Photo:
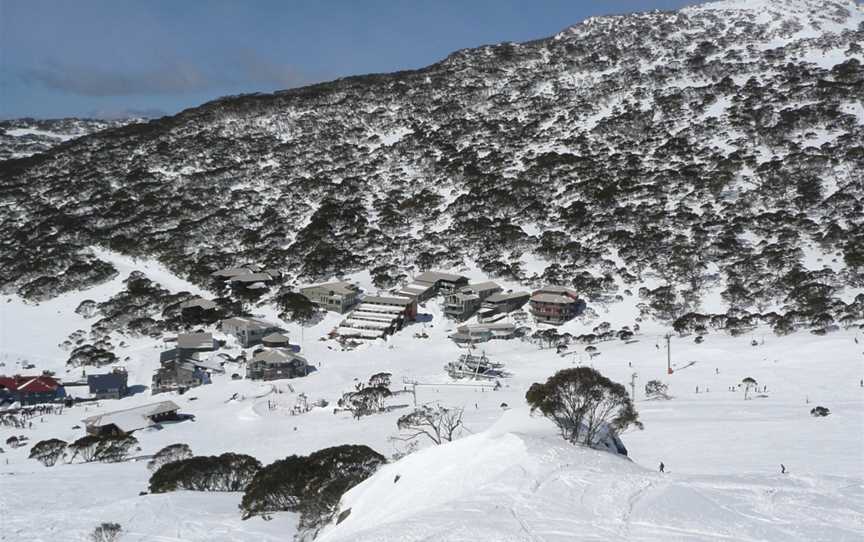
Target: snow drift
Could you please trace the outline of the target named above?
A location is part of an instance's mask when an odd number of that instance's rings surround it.
[[[341,502],[342,521],[326,530],[320,541],[435,541],[600,540],[716,540],[720,539],[851,540],[861,525],[862,488],[836,478],[815,486],[811,480],[786,476],[780,483],[775,476],[743,476],[731,477],[689,476],[655,472],[618,455],[566,444],[547,419],[529,417],[527,409],[510,410],[490,429],[449,444],[426,449],[380,469],[375,475],[346,493]]]

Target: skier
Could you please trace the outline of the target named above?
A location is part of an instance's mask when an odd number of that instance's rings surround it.
[[[781,463],[780,465],[781,469],[781,474],[785,474],[786,473],[786,469],[785,465]]]
[[[665,471],[665,466],[663,462],[661,461],[659,465],[659,471],[660,473],[664,473]]]

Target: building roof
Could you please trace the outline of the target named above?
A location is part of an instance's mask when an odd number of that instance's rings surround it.
[[[253,282],[265,282],[273,280],[270,274],[264,273],[248,273],[234,276],[229,279],[230,282],[255,283]]]
[[[566,295],[561,295],[549,293],[538,292],[531,296],[531,301],[534,302],[546,303],[567,304],[575,303],[576,299]]]
[[[461,275],[435,271],[426,271],[414,277],[414,282],[419,282],[431,284],[435,284],[439,281],[451,282],[468,281],[467,277]]]
[[[543,293],[565,295],[569,296],[575,299],[579,298],[578,297],[578,292],[570,288],[559,286],[549,285],[541,288],[535,291],[534,294]]]
[[[358,292],[359,288],[355,285],[346,281],[338,281],[334,282],[328,283],[305,287],[300,289],[301,293],[308,290],[317,289],[321,289],[328,290],[334,294],[343,295],[350,295]]]
[[[49,376],[44,375],[34,376],[26,376],[16,375],[12,378],[5,378],[6,382],[0,382],[2,384],[10,390],[15,390],[26,393],[45,393],[55,391],[63,385],[57,380]]]
[[[246,317],[232,317],[221,321],[223,325],[227,323],[240,328],[249,329],[276,329],[279,327],[275,325],[262,320]]]
[[[458,327],[456,331],[464,333],[492,331],[515,331],[516,327],[513,323],[491,323],[489,324],[471,324]]]
[[[469,284],[464,288],[469,288],[475,291],[484,291],[492,289],[501,289],[500,285],[493,281],[484,281],[486,282],[474,283]]]
[[[212,349],[214,346],[214,340],[211,332],[204,332],[202,333],[182,333],[177,335],[177,347],[181,349]]]
[[[285,343],[289,342],[289,337],[283,333],[275,332],[267,335],[262,338],[262,341],[269,342],[285,342]]]
[[[150,418],[157,415],[178,411],[180,407],[172,401],[161,401],[158,402],[122,410],[104,413],[89,417],[82,420],[87,427],[102,427],[110,425],[114,425],[122,431],[129,432],[155,425]]]
[[[373,296],[367,296],[362,299],[363,304],[370,304],[407,306],[413,303],[413,299],[405,297],[395,297]]]
[[[246,274],[252,273],[252,269],[242,267],[240,268],[227,268],[221,269],[211,273],[211,277],[215,277],[228,278]]]
[[[252,360],[254,362],[274,363],[301,362],[306,365],[307,363],[306,359],[289,349],[281,348],[271,348],[255,353]]]
[[[196,297],[180,303],[180,309],[185,309],[197,307],[206,310],[210,310],[215,309],[218,305],[214,301],[205,299],[201,297]]]
[[[530,294],[527,292],[515,292],[511,293],[496,293],[491,295],[487,297],[485,301],[491,303],[497,303],[504,302],[512,300],[521,299],[526,299],[530,297]]]

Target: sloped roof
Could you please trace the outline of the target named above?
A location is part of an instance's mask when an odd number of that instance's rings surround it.
[[[531,295],[527,292],[515,292],[511,293],[495,293],[487,297],[485,301],[489,303],[499,303],[508,301],[513,300],[524,299],[528,299]]]
[[[321,284],[305,287],[300,289],[301,292],[313,289],[322,289],[331,291],[335,294],[344,295],[349,295],[353,293],[357,293],[360,289],[355,285],[346,281],[336,281],[334,282]]]
[[[221,321],[223,324],[228,323],[228,324],[247,329],[260,329],[279,328],[275,325],[262,320],[246,317],[232,317]]]
[[[426,271],[414,277],[414,282],[420,282],[433,284],[439,281],[453,282],[468,281],[467,277],[461,275],[436,271]]]
[[[177,347],[183,349],[213,349],[214,343],[212,333],[208,332],[203,332],[201,333],[182,333],[177,335]]]
[[[252,273],[252,270],[248,268],[223,268],[225,269],[218,270],[210,274],[213,277],[226,277],[224,278],[234,277],[240,275]]]
[[[241,282],[245,283],[264,282],[272,280],[271,274],[263,273],[249,273],[245,274],[234,276],[230,278],[230,282]]]
[[[373,296],[367,296],[362,299],[363,304],[395,305],[402,306],[407,306],[413,303],[413,299],[405,297],[395,297]]]
[[[201,297],[196,297],[183,302],[179,305],[181,309],[186,309],[195,307],[199,307],[204,310],[210,310],[216,308],[218,305],[214,301],[205,299]]]
[[[264,350],[253,355],[253,362],[276,363],[282,363],[296,361],[306,364],[307,362],[305,358],[295,353],[289,349],[279,348],[273,348],[271,349]]]
[[[119,429],[125,432],[128,432],[152,426],[154,423],[150,418],[154,416],[171,412],[175,412],[179,410],[179,406],[172,401],[160,401],[162,402],[153,403],[127,409],[104,413],[89,417],[82,420],[88,427],[102,427],[110,425],[114,425]]]

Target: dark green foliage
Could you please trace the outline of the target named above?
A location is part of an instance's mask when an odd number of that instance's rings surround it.
[[[578,367],[559,371],[542,384],[533,383],[526,394],[526,400],[533,411],[539,411],[557,425],[564,439],[574,444],[579,443],[595,446],[606,430],[614,434],[620,433],[632,425],[642,429],[637,413],[624,386],[610,380],[591,367]]]
[[[183,489],[198,491],[244,491],[261,466],[260,461],[248,455],[229,453],[225,453],[218,456],[198,456],[167,463],[162,465],[150,478],[149,487],[151,493],[161,493]]]
[[[191,449],[187,444],[178,443],[164,447],[155,453],[147,465],[148,470],[155,471],[164,465],[173,462],[186,459],[193,457]]]
[[[67,360],[66,364],[73,367],[99,367],[112,364],[118,361],[117,356],[112,352],[90,344],[86,344],[74,349]]]
[[[813,408],[810,412],[811,416],[816,417],[825,417],[830,415],[830,409],[822,406],[818,406]]]
[[[35,443],[31,449],[28,457],[39,461],[44,465],[50,467],[55,465],[58,460],[65,456],[67,445],[65,441],[58,439],[49,439]]]
[[[307,298],[303,295],[297,292],[291,292],[289,291],[279,295],[276,300],[281,309],[280,318],[289,321],[304,324],[311,322],[315,319],[319,309]]]
[[[384,457],[368,447],[360,445],[344,445],[320,450],[307,457],[291,456],[273,463],[260,470],[246,490],[240,505],[244,518],[280,511],[292,511],[301,513],[300,526],[302,530],[314,529],[330,520],[336,512],[340,498],[348,490],[368,477],[385,461]]]

